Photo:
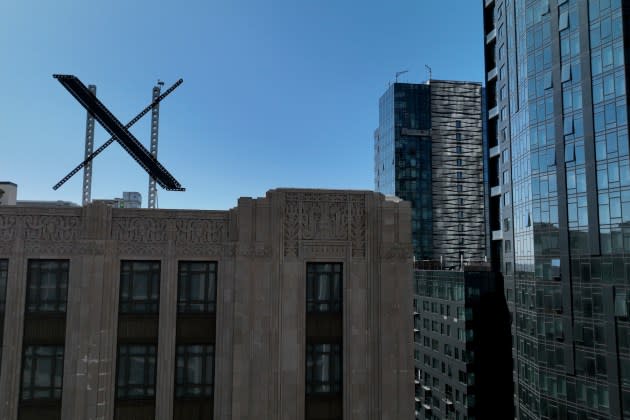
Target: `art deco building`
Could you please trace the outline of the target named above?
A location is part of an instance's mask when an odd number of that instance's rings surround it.
[[[426,84],[393,83],[379,100],[379,126],[375,132],[375,189],[385,194],[398,196],[412,203],[412,230],[415,256],[417,260],[430,259],[442,259],[444,266],[460,265],[461,259],[484,260],[485,252],[482,116],[482,89],[479,83],[431,80]]]
[[[505,293],[512,317],[516,415],[520,419],[630,419],[630,256],[630,164],[628,134],[628,53],[629,39],[628,2],[619,0],[483,0],[484,23],[490,199],[491,253],[493,265],[504,273]]]
[[[409,420],[413,415],[412,320],[407,310],[412,304],[412,253],[409,204],[374,192],[282,189],[270,191],[264,199],[240,198],[237,207],[229,211],[122,209],[96,203],[80,208],[0,206],[0,356],[0,420],[29,419],[358,419]]]

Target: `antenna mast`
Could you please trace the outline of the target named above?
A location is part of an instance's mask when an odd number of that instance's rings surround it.
[[[158,145],[158,136],[159,114],[159,103],[153,107],[151,117],[151,135],[150,152],[153,157],[157,159]],[[154,178],[149,175],[148,198],[148,208],[156,208],[157,191],[155,178]],[[165,84],[160,80],[158,78],[157,85],[153,87],[152,96],[152,101],[155,102],[160,95],[161,87]]]
[[[82,201],[82,205],[87,206],[91,201],[91,191],[92,169],[92,164],[90,160],[84,167],[83,176]],[[94,120],[94,116],[88,111],[87,113],[85,143],[85,150],[84,157],[86,158],[92,154],[94,145],[94,131],[95,127]],[[89,85],[88,90],[96,97],[96,85]]]
[[[427,84],[429,84],[431,80],[432,76],[432,71],[431,67],[425,64],[425,67],[427,71],[428,75]]]
[[[405,71],[399,71],[395,73],[395,81],[397,84],[398,80],[398,77],[403,74],[408,73],[408,70],[403,70]]]

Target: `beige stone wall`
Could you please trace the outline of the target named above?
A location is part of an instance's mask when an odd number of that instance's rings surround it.
[[[80,208],[48,208],[0,207],[0,258],[9,258],[6,316],[0,378],[0,419],[16,419],[19,395],[27,260],[31,258],[70,258],[70,275],[67,310],[62,415],[64,419],[112,419],[114,410],[118,300],[120,261],[126,259],[161,260],[161,274],[156,407],[157,419],[171,419],[173,410],[177,268],[178,260],[218,260],[216,360],[214,408],[216,419],[303,419],[305,392],[305,263],[315,261],[342,262],[344,267],[343,314],[343,419],[398,420],[413,417],[412,288],[410,206],[405,202],[386,201],[382,195],[364,191],[343,191],[282,189],[270,191],[264,199],[241,198],[236,208],[229,211],[206,211],[114,209],[99,204]]]

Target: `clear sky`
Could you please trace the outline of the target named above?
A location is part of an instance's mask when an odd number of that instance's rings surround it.
[[[434,79],[482,81],[483,77],[482,1],[476,0],[233,0],[176,1],[117,0],[103,1],[73,0],[1,0],[0,9],[0,180],[18,183],[18,200],[66,200],[81,203],[82,172],[77,174],[56,192],[51,187],[83,159],[86,112],[51,75],[55,73],[75,74],[86,84],[97,84],[97,95],[124,124],[150,102],[152,88],[160,77],[168,87],[180,77],[185,81],[161,106],[158,159],[188,191],[170,192],[158,188],[158,206],[165,208],[227,209],[235,206],[239,196],[262,197],[268,189],[282,187],[373,189],[373,133],[378,124],[378,100],[398,71],[409,70],[399,81],[420,83],[427,79],[425,64],[432,66]],[[118,198],[125,191],[140,191],[146,207],[148,176],[116,142],[94,160],[92,198]],[[149,141],[149,115],[130,130],[147,148]],[[110,137],[99,126],[94,139],[97,147]]]

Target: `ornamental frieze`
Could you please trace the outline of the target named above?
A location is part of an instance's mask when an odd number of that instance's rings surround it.
[[[146,218],[134,217],[130,218],[120,217],[114,217],[112,227],[112,235],[114,240],[126,242],[166,242],[168,239],[168,219]]]
[[[178,219],[175,221],[176,237],[176,242],[178,245],[187,243],[192,244],[217,243],[223,241],[227,236],[227,220],[189,219]]]
[[[334,241],[351,241],[353,245],[353,257],[364,257],[366,246],[366,221],[365,198],[364,194],[324,193],[286,193],[283,226],[284,250],[284,256],[298,256],[298,241],[311,241],[315,240]]]
[[[23,217],[25,232],[25,239],[37,241],[66,241],[78,239],[81,226],[80,217],[72,216],[46,215],[28,215]]]
[[[17,217],[12,215],[0,215],[0,241],[9,241],[15,239],[16,233]]]

